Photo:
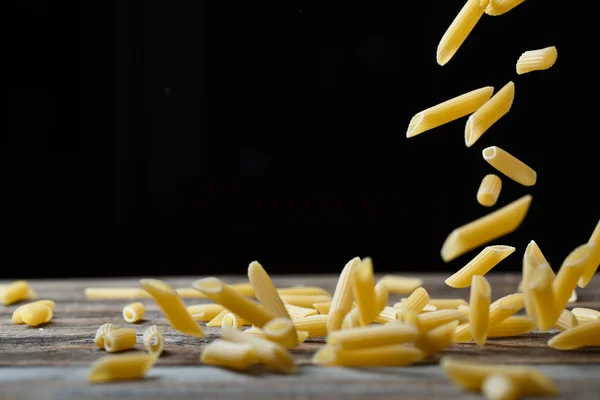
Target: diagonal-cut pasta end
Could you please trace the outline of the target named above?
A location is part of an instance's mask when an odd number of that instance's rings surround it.
[[[174,289],[166,283],[160,280],[156,279],[141,279],[140,282],[141,286],[145,288],[146,289],[151,288],[159,290],[166,292],[176,293]]]
[[[440,47],[439,44],[436,53],[436,61],[438,65],[443,66],[449,62],[453,55],[453,53],[451,53],[444,47]]]
[[[483,157],[487,162],[487,160],[491,160],[495,158],[497,154],[497,146],[492,146],[485,148],[482,152]]]
[[[448,235],[442,246],[441,253],[441,257],[444,262],[449,262],[463,254],[463,247],[461,244],[461,238],[459,233],[455,230]]]
[[[424,118],[424,114],[423,112],[419,112],[414,116],[413,117],[410,122],[408,128],[406,135],[407,139],[415,136],[425,131],[427,129],[423,129],[422,124]]]
[[[316,352],[313,356],[312,361],[314,364],[326,366],[324,365],[330,365],[334,364],[337,358],[336,353],[334,347],[330,346],[324,346]]]
[[[473,118],[470,116],[467,121],[465,127],[465,143],[466,147],[471,147],[475,142],[473,132],[474,126],[473,122]]]
[[[220,293],[223,287],[223,283],[217,278],[213,277],[209,277],[194,281],[191,285],[194,288],[202,292],[213,293]]]

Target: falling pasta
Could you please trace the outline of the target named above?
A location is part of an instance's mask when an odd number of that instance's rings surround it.
[[[593,250],[578,282],[578,286],[582,287],[586,287],[600,266],[600,219],[597,224],[587,243],[595,248]]]
[[[159,328],[155,324],[145,330],[143,334],[143,344],[146,350],[151,354],[157,357],[161,355],[164,348],[165,339],[163,334]]]
[[[145,375],[152,367],[157,358],[150,354],[137,353],[135,354],[108,355],[101,358],[94,362],[88,375],[88,381],[92,383],[100,383],[124,380],[133,380],[142,379]]]
[[[104,335],[104,349],[108,352],[117,352],[127,350],[132,348],[136,345],[137,339],[136,330],[129,328],[121,328],[119,329],[111,330]]]
[[[551,46],[543,49],[527,51],[522,54],[517,61],[516,66],[516,70],[519,75],[534,71],[539,71],[548,69],[553,66],[557,59],[557,51],[555,46]]]
[[[104,324],[98,328],[95,334],[94,342],[97,347],[104,349],[104,338],[106,334],[119,328],[115,325],[111,323],[106,323]]]
[[[491,207],[495,205],[497,201],[501,191],[502,185],[502,181],[497,175],[493,174],[487,174],[482,180],[477,193],[477,201],[482,205],[486,207]]]
[[[525,1],[526,0],[490,0],[485,11],[486,14],[492,16],[498,16],[503,14],[511,10]]]
[[[553,337],[548,342],[548,346],[560,350],[570,350],[580,348],[586,346],[600,346],[600,320],[597,320],[583,323],[568,329]]]
[[[373,269],[372,260],[367,257],[354,269],[351,279],[353,295],[358,307],[361,325],[367,325],[374,321],[380,311],[378,307],[375,289],[375,282],[373,274]]]
[[[478,275],[484,275],[487,273],[500,262],[515,252],[515,247],[509,246],[496,245],[486,247],[474,258],[467,264],[453,275],[446,279],[445,284],[454,288],[465,288],[470,286],[473,276]]]
[[[374,366],[403,366],[410,365],[422,359],[424,354],[418,349],[404,345],[395,345],[372,347],[356,349],[344,349],[326,345],[318,350],[314,355],[312,360],[314,364],[325,366],[367,367]]]
[[[229,341],[217,339],[206,346],[203,350],[201,356],[201,361],[203,364],[212,365],[238,370],[246,370],[254,364],[258,362],[258,357],[255,348],[250,344],[230,342]]]
[[[492,146],[485,148],[482,152],[483,158],[493,167],[506,176],[519,183],[525,186],[534,186],[537,180],[537,173],[530,167],[514,156],[502,149],[496,146]]]
[[[140,322],[143,318],[145,313],[145,309],[143,304],[139,302],[131,303],[124,307],[122,312],[124,318],[126,322],[131,323],[135,323]]]
[[[361,263],[361,259],[356,257],[347,262],[339,276],[333,296],[330,302],[329,308],[327,313],[320,312],[323,314],[328,314],[327,329],[330,333],[331,332],[341,329],[343,319],[350,310],[352,306],[352,285],[351,281],[355,268]]]
[[[579,280],[593,250],[593,246],[586,244],[578,247],[571,252],[564,260],[553,282],[553,289],[555,298],[556,306],[560,311],[567,306],[569,299]]]
[[[478,347],[482,347],[487,339],[489,327],[489,311],[491,300],[491,287],[485,278],[480,275],[474,275],[472,279],[470,299],[469,308],[470,306],[469,317],[469,322],[470,332]]]
[[[514,99],[515,91],[515,87],[514,82],[510,81],[488,101],[469,117],[465,126],[465,143],[467,147],[470,147],[478,141],[484,133],[488,130],[497,122],[510,111]]]

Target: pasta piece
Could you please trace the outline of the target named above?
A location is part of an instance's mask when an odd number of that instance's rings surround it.
[[[385,306],[384,308],[377,317],[374,322],[379,323],[381,324],[398,320],[398,311],[394,308],[389,306]]]
[[[0,302],[5,305],[10,305],[22,301],[26,300],[30,298],[30,288],[28,284],[25,280],[19,280],[12,283],[5,287],[5,288],[0,295]]]
[[[447,310],[452,309],[456,310],[461,305],[468,305],[468,303],[465,299],[455,298],[453,299],[430,299],[428,304],[432,305],[438,310]]]
[[[511,10],[525,1],[526,0],[489,0],[489,4],[487,6],[485,13],[491,16],[498,16],[503,14]]]
[[[484,345],[487,338],[489,327],[489,315],[491,300],[491,288],[487,280],[482,275],[474,275],[472,279],[469,307],[470,306],[469,320],[470,332],[476,343],[480,348]]]
[[[156,357],[160,357],[164,348],[164,343],[165,341],[164,336],[160,329],[155,324],[145,330],[143,334],[143,344],[145,348],[148,352]]]
[[[582,323],[592,321],[599,319],[600,319],[600,311],[594,310],[595,309],[583,308],[573,308],[571,311],[576,318],[579,323]]]
[[[503,374],[491,374],[483,381],[481,389],[487,399],[492,400],[518,400],[521,395],[519,386],[515,380]]]
[[[104,349],[104,337],[107,333],[115,330],[119,328],[115,325],[111,323],[106,323],[101,326],[97,330],[95,335],[94,342],[96,346],[102,349]]]
[[[558,308],[556,305],[553,288],[554,274],[548,264],[542,264],[535,270],[528,289],[531,290],[535,306],[535,320],[537,327],[540,331],[545,331],[551,329],[556,323],[560,315],[562,309]]]
[[[577,301],[577,294],[576,290],[573,290],[573,291],[567,302],[568,304],[572,303],[576,303]]]
[[[464,316],[468,317],[470,310],[469,306],[461,305],[459,305],[458,310]]]
[[[280,296],[284,303],[306,308],[309,308],[313,306],[313,304],[332,300],[331,297],[326,295],[282,295]]]
[[[569,329],[568,329],[553,337],[548,342],[548,346],[560,350],[571,350],[587,346],[600,346],[600,320],[597,320],[589,322],[583,323]]]
[[[251,345],[255,349],[258,362],[267,366],[271,369],[279,372],[286,373],[294,372],[295,368],[294,361],[290,353],[281,344],[265,339],[254,333],[251,334],[249,329],[243,332],[227,327],[223,327],[221,334],[223,338],[232,342]]]
[[[131,323],[135,323],[140,322],[143,318],[145,313],[145,309],[143,304],[139,302],[135,302],[137,303],[132,303],[128,305],[123,308],[123,316],[126,322]]]
[[[510,111],[514,99],[515,91],[515,87],[514,82],[510,81],[488,101],[469,117],[465,126],[465,146],[472,147],[481,137],[488,130],[504,116]]]
[[[346,315],[343,320],[341,329],[342,328],[343,330],[347,329],[359,327],[361,326],[360,317],[360,313],[357,307],[348,312]]]
[[[546,70],[553,66],[557,59],[557,51],[555,46],[552,46],[537,50],[526,51],[518,58],[516,65],[516,71],[519,75],[534,71]]]
[[[104,335],[104,349],[108,352],[117,352],[127,350],[133,348],[136,344],[137,338],[135,329],[127,328],[121,328],[109,331]]]
[[[536,172],[530,167],[506,151],[496,146],[491,146],[486,148],[482,151],[483,157],[490,165],[506,176],[525,186],[531,186],[535,185],[537,178]]]
[[[413,292],[406,300],[407,301],[402,302],[398,308],[398,314],[400,315],[403,313],[411,311],[417,313],[421,312],[425,306],[429,303],[430,297],[428,293],[424,288],[420,287]]]
[[[483,383],[490,375],[501,374],[506,376],[514,380],[521,390],[522,395],[527,396],[555,396],[559,393],[553,382],[535,368],[529,366],[477,363],[446,356],[442,359],[440,363],[445,373],[452,382],[470,391],[480,391]]]
[[[455,331],[458,325],[458,321],[455,320],[447,323],[421,335],[414,344],[422,351],[424,358],[439,352],[451,346],[454,340]]]
[[[254,290],[250,282],[242,282],[240,283],[234,283],[227,285],[232,289],[245,296],[250,297],[254,297],[255,295]],[[179,288],[175,289],[178,294],[181,298],[191,299],[200,298],[206,298],[207,296],[203,293],[199,291],[192,287],[188,287],[184,288]]]
[[[387,305],[389,298],[389,292],[387,286],[384,282],[378,282],[375,286],[375,295],[377,306],[377,316],[381,313]]]
[[[337,282],[333,297],[330,302],[330,306],[327,313],[319,312],[322,314],[329,314],[327,328],[329,332],[332,332],[340,329],[344,318],[352,308],[352,285],[351,280],[355,269],[361,262],[361,258],[356,257],[346,263],[346,264],[341,272]]]
[[[582,275],[578,282],[578,284],[581,288],[586,287],[600,266],[600,219],[588,241],[588,244],[592,245],[594,248],[588,262],[584,268]]]
[[[474,258],[462,268],[444,281],[449,286],[455,288],[465,288],[470,286],[473,276],[478,275],[484,275],[487,273],[500,262],[515,252],[515,247],[509,246],[496,245],[486,247]]]
[[[419,332],[414,326],[404,323],[398,322],[393,324],[377,326],[371,326],[361,327],[338,331],[330,333],[327,338],[327,343],[332,346],[339,346],[345,349],[353,349],[393,345],[401,344],[414,341],[419,336]]]
[[[532,195],[526,195],[495,211],[453,230],[446,239],[441,250],[441,256],[444,262],[449,262],[481,245],[489,242],[516,230],[524,219],[529,209],[532,199]]]
[[[13,312],[12,317],[12,322],[15,324],[23,324],[24,322],[22,318],[22,312],[24,308],[38,304],[42,304],[47,306],[48,307],[52,310],[53,310],[55,306],[55,302],[51,300],[39,300],[24,305],[19,307]]]
[[[483,6],[480,0],[467,0],[466,2],[441,39],[437,48],[436,60],[439,65],[444,66],[454,55],[466,39],[484,13],[487,6],[487,1]]]
[[[494,87],[486,86],[466,93],[453,98],[417,113],[410,121],[406,136],[410,138],[463,117],[474,112],[490,99],[494,91]],[[412,283],[417,287],[422,285],[422,282],[417,284]],[[409,293],[413,290],[409,290],[399,294]],[[407,280],[412,278],[403,278]]]
[[[563,310],[561,314],[556,323],[556,328],[562,331],[564,331],[578,325],[578,321],[574,314],[571,311],[567,310]]]
[[[208,327],[221,327],[222,325],[223,318],[224,318],[226,314],[230,313],[230,311],[226,309],[224,309],[205,325]]]
[[[36,304],[28,305],[21,311],[21,317],[24,323],[30,326],[34,327],[43,324],[48,323],[51,319],[53,315],[52,309],[45,304],[41,303]]]
[[[331,301],[325,301],[327,302],[314,303],[313,306],[318,312],[319,314],[328,315],[330,310],[331,305]]]
[[[289,304],[285,304],[285,306],[289,314],[292,319],[302,318],[313,315],[317,315],[318,313],[317,309],[312,308],[300,307]]]
[[[537,308],[535,303],[534,294],[531,290],[524,290],[525,288],[529,288],[532,278],[537,268],[541,265],[549,265],[536,242],[532,240],[527,247],[523,259],[523,265],[522,280],[520,285],[521,291],[524,291],[525,309],[527,314],[534,322],[536,319],[536,310]],[[545,272],[551,275],[551,279],[553,282],[555,275],[551,268]]]
[[[418,315],[419,325],[421,332],[427,332],[440,326],[456,320],[461,321],[466,320],[466,319],[461,311],[457,310],[446,309],[427,313]]]
[[[218,315],[224,310],[224,307],[218,304],[201,304],[197,305],[193,305],[186,308],[188,312],[195,321],[201,321],[206,322],[210,321]]]
[[[556,305],[556,307],[560,310],[564,309],[568,303],[568,301],[580,278],[592,252],[593,248],[590,244],[586,244],[578,247],[569,254],[563,262],[553,282],[553,287]]]
[[[135,354],[107,355],[102,357],[92,364],[91,370],[88,375],[88,381],[92,383],[102,383],[114,381],[133,380],[142,379],[155,363],[156,357],[150,354],[136,353]]]
[[[240,294],[218,279],[213,277],[197,280],[192,283],[193,287],[203,292],[214,302],[222,305],[227,309],[239,316],[253,325],[262,328],[266,323],[275,318],[274,314],[248,298]]]
[[[90,300],[115,300],[138,299],[149,299],[153,297],[145,290],[135,287],[89,287],[84,290],[85,297]],[[193,288],[176,288],[175,290],[180,297],[186,299],[206,298],[206,295]],[[254,296],[254,292],[250,283],[245,282],[243,283],[239,283],[231,284],[230,287],[235,290],[246,296],[252,297]]]
[[[269,340],[280,343],[285,347],[289,349],[294,348],[298,345],[298,337],[294,322],[290,318],[277,317],[265,324],[263,330]],[[325,326],[326,319],[322,325]]]
[[[240,317],[230,312],[228,312],[224,314],[221,322],[221,326],[226,326],[231,327],[236,329],[240,329],[245,325],[251,325],[245,321]]]
[[[375,282],[373,274],[373,269],[372,260],[367,256],[354,270],[351,279],[353,296],[356,302],[358,307],[361,325],[365,326],[373,322],[378,315],[380,311],[377,300],[375,290]]]
[[[217,339],[204,348],[201,355],[201,361],[203,364],[212,365],[238,370],[246,370],[258,362],[258,357],[255,349],[251,344],[237,343]]]
[[[305,295],[303,296],[312,295],[322,295],[331,297],[331,295],[328,291],[323,288],[318,287],[314,286],[294,286],[296,287],[280,288],[276,291],[281,295]]]
[[[256,327],[251,327],[243,331],[244,334],[250,334],[268,340],[273,340],[272,339],[268,337],[264,330]],[[297,339],[299,344],[303,343],[307,338],[308,338],[309,334],[308,332],[304,331],[297,330]],[[223,328],[226,329],[232,329],[234,328],[228,327]]]
[[[312,360],[314,364],[325,366],[367,367],[374,366],[403,366],[410,365],[423,358],[422,352],[418,349],[404,345],[391,345],[387,346],[383,346],[354,349],[335,348],[331,346],[324,346],[315,353]]]
[[[305,331],[298,331],[298,330],[296,331],[297,335],[297,341],[298,345],[299,345],[305,342],[305,341],[309,336],[309,332]]]
[[[293,320],[293,323],[296,329],[296,330],[307,331],[309,335],[308,338],[326,336],[328,332],[327,327],[328,315],[314,315],[303,318]]]
[[[154,279],[143,279],[139,282],[145,290],[150,294],[170,323],[173,328],[187,335],[195,337],[204,337],[204,332],[201,327],[197,324],[188,312],[183,302],[176,292],[167,284],[162,281]]]
[[[409,294],[419,287],[423,285],[423,280],[420,278],[409,277],[394,275],[385,275],[378,281],[385,283],[388,289],[389,294]]]
[[[509,317],[496,326],[491,328],[488,333],[488,337],[504,337],[517,336],[531,332],[535,329],[535,324],[530,318],[523,316],[513,316]]]
[[[477,201],[483,206],[487,207],[491,207],[495,205],[497,201],[501,191],[502,187],[502,181],[497,175],[493,174],[488,174],[483,178],[478,190],[477,195]]]

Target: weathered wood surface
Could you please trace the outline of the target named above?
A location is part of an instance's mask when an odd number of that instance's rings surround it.
[[[246,375],[199,365],[199,358],[203,345],[219,336],[219,328],[206,328],[207,336],[202,339],[187,337],[172,329],[152,299],[139,300],[147,306],[146,319],[138,324],[126,324],[120,313],[127,300],[86,300],[83,288],[106,286],[138,286],[139,279],[30,280],[40,299],[53,299],[56,303],[53,321],[40,329],[10,323],[11,314],[18,305],[0,308],[0,398],[118,398],[134,395],[146,398],[163,398],[169,392],[169,398],[186,398],[194,393],[219,398],[233,398],[237,397],[271,399],[304,398],[397,398],[401,393],[403,398],[430,398],[437,394],[459,398],[466,395],[451,385],[436,366],[439,355],[408,368],[383,368],[360,370],[315,367],[309,365],[313,352],[323,344],[323,339],[310,339],[293,352],[300,367],[300,375],[285,377],[259,371]],[[586,398],[589,389],[595,396],[600,388],[598,379],[584,379],[600,375],[600,348],[589,348],[573,351],[557,351],[545,346],[552,333],[534,333],[516,338],[490,339],[481,350],[469,343],[455,345],[443,353],[502,363],[546,364],[545,370],[557,380],[565,397]],[[145,381],[91,386],[85,380],[89,364],[106,353],[93,345],[94,332],[104,322],[136,328],[139,332],[138,343],[145,328],[154,324],[159,325],[166,335],[166,350]],[[424,286],[434,298],[468,298],[468,289],[453,289],[444,284],[445,275],[424,275]],[[277,286],[316,285],[333,292],[337,276],[291,276],[273,278]],[[516,291],[520,276],[511,274],[488,274],[495,299]],[[578,290],[579,300],[574,306],[600,309],[600,278],[595,278],[587,288]],[[161,278],[176,287],[187,287],[196,277],[181,278]],[[223,277],[229,283],[246,281],[245,277]],[[187,305],[203,303],[205,299],[184,300]],[[390,296],[390,304],[400,300],[400,296]]]

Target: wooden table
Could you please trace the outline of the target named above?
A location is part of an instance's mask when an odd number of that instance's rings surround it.
[[[429,399],[442,395],[445,399],[464,398],[482,398],[477,394],[467,393],[451,384],[438,366],[439,354],[411,367],[358,369],[317,367],[310,364],[311,355],[323,344],[323,339],[310,339],[293,352],[300,369],[298,374],[287,376],[274,374],[258,369],[246,374],[200,365],[199,357],[204,345],[219,336],[219,328],[206,328],[207,336],[201,339],[185,336],[172,329],[152,299],[141,300],[147,307],[146,319],[140,324],[125,324],[121,314],[122,307],[130,301],[118,300],[102,301],[85,299],[84,287],[115,286],[138,286],[139,279],[78,279],[74,280],[29,280],[39,299],[46,298],[56,301],[53,322],[40,328],[11,324],[10,317],[17,305],[6,307],[0,305],[0,399],[101,399],[116,398],[139,399],[186,399],[191,398],[284,400],[289,399]],[[561,398],[597,399],[600,391],[600,348],[589,348],[573,351],[557,351],[545,346],[552,333],[535,333],[516,338],[490,339],[481,350],[470,344],[456,344],[442,355],[458,355],[489,362],[535,364],[560,386]],[[90,363],[105,354],[93,344],[94,333],[99,326],[107,322],[136,328],[141,334],[146,327],[156,324],[166,333],[166,351],[143,381],[90,385],[86,379]],[[278,288],[301,284],[320,286],[333,292],[337,277],[329,275],[273,277]],[[444,284],[445,275],[425,275],[424,286],[434,298],[468,298],[468,289],[452,289]],[[519,275],[489,274],[494,299],[516,291]],[[578,290],[579,300],[575,306],[600,309],[600,277],[596,277],[587,288]],[[197,277],[173,278],[162,278],[176,287],[187,287]],[[245,281],[245,277],[228,276],[222,278],[229,283]],[[203,303],[203,299],[185,300],[187,305]],[[398,301],[401,296],[390,296],[390,303]]]

